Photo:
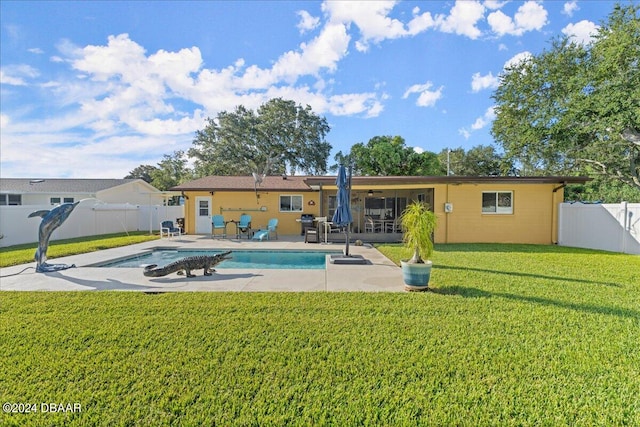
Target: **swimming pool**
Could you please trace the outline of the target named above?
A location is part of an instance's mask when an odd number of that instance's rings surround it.
[[[275,251],[269,250],[232,250],[232,259],[223,261],[214,268],[219,269],[231,268],[240,269],[326,269],[326,255],[340,253],[340,251],[309,251],[279,250]],[[124,268],[142,268],[148,265],[155,264],[161,267],[180,259],[187,257],[205,255],[213,255],[226,250],[180,250],[156,249],[141,254],[98,264],[97,267]]]

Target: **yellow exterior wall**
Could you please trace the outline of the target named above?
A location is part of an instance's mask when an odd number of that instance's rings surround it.
[[[558,184],[471,184],[440,186],[436,189],[436,212],[441,221],[436,238],[439,242],[457,243],[480,242],[550,244],[557,242],[557,225],[558,205],[562,200],[564,193],[560,190],[553,192]],[[513,191],[513,214],[488,214],[482,212],[482,191]],[[453,205],[453,212],[444,213],[444,205],[447,201]]]
[[[556,184],[483,183],[478,184],[407,184],[380,186],[353,186],[352,193],[364,194],[367,190],[382,191],[404,191],[411,201],[418,194],[433,189],[434,201],[434,211],[439,221],[435,236],[436,243],[466,243],[479,242],[549,244],[557,242],[558,204],[563,201],[563,190]],[[186,227],[189,234],[195,234],[195,201],[197,196],[207,196],[212,198],[212,214],[223,214],[226,220],[238,220],[242,213],[252,214],[252,228],[264,227],[271,218],[279,218],[278,233],[282,235],[300,235],[300,223],[296,221],[302,213],[320,216],[320,191],[281,192],[275,191],[260,191],[258,201],[253,191],[216,191],[212,196],[210,192],[188,191],[185,209]],[[482,191],[513,191],[513,214],[486,214],[482,212]],[[279,212],[279,195],[303,195],[303,212]],[[324,186],[323,191],[324,196],[335,194],[336,186]],[[454,209],[451,213],[445,213],[445,203],[451,203]],[[234,225],[228,224],[228,233],[235,232]],[[267,211],[260,211],[263,206]]]
[[[206,191],[189,191],[184,193],[188,196],[185,206],[186,233],[195,235],[196,196],[211,197],[212,203],[211,215],[222,214],[226,221],[239,220],[241,214],[245,213],[252,216],[252,229],[265,228],[270,218],[279,218],[278,234],[287,235],[300,234],[301,226],[297,221],[303,213],[317,216],[319,211],[319,193],[311,191],[305,192],[296,191],[284,192],[258,191],[258,200],[254,191],[215,191],[213,195]],[[303,199],[303,212],[280,212],[280,195],[301,195]],[[228,234],[235,233],[235,228],[234,224],[228,224],[227,229]]]

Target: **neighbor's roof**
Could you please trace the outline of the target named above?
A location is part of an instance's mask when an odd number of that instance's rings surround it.
[[[143,181],[138,179],[59,179],[17,178],[0,178],[0,191],[7,193],[12,193],[25,194],[30,193],[34,194],[51,193],[59,194],[72,193],[94,193],[105,190],[135,181]]]
[[[253,190],[255,183],[253,176],[208,176],[173,187],[170,189],[180,191],[240,191]],[[256,186],[260,191],[309,191],[312,189],[304,182],[309,176],[266,176],[261,183]]]
[[[488,177],[441,176],[353,176],[351,185],[372,186],[377,186],[405,184],[444,184],[485,183],[538,184],[558,184],[585,183],[591,179],[587,177],[573,176],[507,177],[509,176]],[[254,180],[252,176],[208,176],[172,188],[172,190],[183,191],[245,191],[254,189]],[[314,186],[335,186],[337,176],[285,176],[266,176],[262,183],[258,185],[258,189],[264,191],[309,191]]]

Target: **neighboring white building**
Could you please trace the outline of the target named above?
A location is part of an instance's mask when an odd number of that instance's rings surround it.
[[[72,202],[94,198],[103,203],[117,203],[137,205],[164,205],[168,193],[163,193],[142,179],[54,179],[0,178],[0,206],[37,205],[56,205],[61,203]]]
[[[41,217],[29,217],[33,212],[50,209],[54,204],[80,202],[71,215],[70,219],[60,226],[52,236],[52,240],[116,233],[147,230],[151,233],[160,228],[160,222],[164,220],[176,221],[184,216],[184,206],[167,206],[168,199],[181,193],[180,192],[160,191],[151,185],[140,179],[52,179],[0,178],[0,247],[37,242]]]

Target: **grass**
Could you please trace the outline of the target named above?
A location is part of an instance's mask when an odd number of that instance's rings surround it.
[[[103,249],[125,246],[146,241],[158,239],[158,235],[151,235],[147,232],[135,232],[110,234],[62,240],[51,241],[47,253],[48,258],[56,258],[96,251]],[[38,245],[37,243],[33,243],[0,248],[0,267],[5,267],[27,263],[34,261],[34,254]]]
[[[512,426],[640,426],[640,257],[550,246],[508,245],[439,245],[434,254],[431,293],[183,293],[150,295],[126,292],[30,293],[0,292],[0,400],[7,403],[81,403],[81,413],[0,414],[0,425],[139,426],[259,425]],[[396,245],[385,245],[378,248],[396,260],[411,255]]]

